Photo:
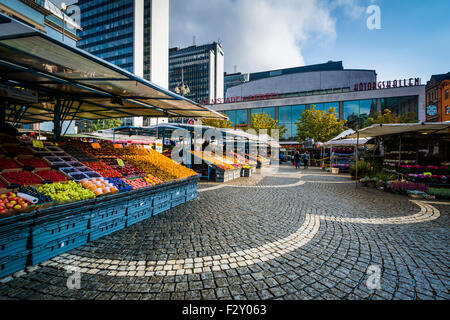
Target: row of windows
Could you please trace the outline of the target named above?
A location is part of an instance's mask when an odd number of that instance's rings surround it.
[[[126,37],[130,39],[133,39],[133,35],[132,24],[127,26],[126,27],[125,25],[123,29],[112,32],[102,33],[97,36],[87,38],[79,44],[87,47],[91,47],[95,44],[97,44],[100,42],[112,42],[112,40],[116,39],[120,39],[124,37]]]
[[[94,18],[98,18],[102,20],[105,20],[103,16],[107,15],[110,17],[116,18],[120,16],[124,12],[129,13],[134,11],[133,1],[127,0],[122,3],[116,3],[109,5],[104,4],[93,9],[89,10],[93,6],[87,5],[89,6],[79,6],[82,13],[82,18],[86,19],[90,17]]]
[[[120,20],[110,22],[106,24],[103,22],[94,27],[95,26],[84,27],[85,29],[79,34],[82,39],[86,38],[90,38],[97,35],[107,32],[107,33],[118,30],[123,29],[124,27],[128,28],[133,25],[134,21],[133,14],[131,14],[120,18]]]
[[[250,119],[248,116],[248,109],[225,111],[231,122],[236,125],[248,125],[251,120],[251,115],[264,113],[268,114],[274,119],[278,120],[280,125],[284,125],[288,131],[282,139],[289,139],[296,138],[297,134],[296,129],[296,123],[305,109],[306,111],[306,105],[292,105],[290,106],[282,106],[278,107],[278,119],[276,116],[276,107],[264,108],[250,109]],[[376,99],[348,101],[343,102],[343,120],[347,120],[346,126],[353,128],[363,125],[367,118],[376,116],[378,108]],[[417,96],[410,96],[406,97],[386,98],[380,99],[380,110],[390,109],[393,114],[400,114],[415,113],[417,118],[418,104],[418,100]],[[310,104],[309,108],[323,111],[327,111],[331,108],[334,108],[336,117],[339,118],[339,102],[324,103]]]

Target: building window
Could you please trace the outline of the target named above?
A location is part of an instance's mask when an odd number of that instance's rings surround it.
[[[445,108],[446,112],[446,115],[450,115],[450,106],[446,106]]]
[[[242,109],[244,110],[236,110],[236,123],[234,124],[239,125],[248,124],[247,113],[247,109]]]
[[[449,99],[449,90],[447,90],[449,89],[445,90],[445,99]]]

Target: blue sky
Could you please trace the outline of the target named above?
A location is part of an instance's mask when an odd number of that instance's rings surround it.
[[[400,78],[421,77],[424,84],[432,74],[450,72],[450,0],[237,0],[171,0],[170,45],[181,47],[191,45],[195,34],[197,44],[221,40],[225,53],[225,70],[230,73],[236,70],[242,72],[252,72],[325,62],[329,60],[338,61],[342,60],[345,68],[376,69],[379,81]],[[366,25],[366,21],[369,16],[365,11],[370,4],[377,4],[381,10],[381,30],[369,30]]]
[[[381,8],[381,30],[369,30],[366,26],[366,20],[369,15],[365,13],[363,18],[352,18],[345,14],[341,8],[336,10],[331,14],[336,17],[336,40],[329,43],[316,46],[309,44],[301,48],[306,64],[318,63],[330,60],[343,60],[345,68],[365,68],[377,70],[379,79],[385,79],[406,78],[420,76],[425,83],[433,74],[450,72],[450,0],[433,0],[429,1],[411,0],[381,0],[375,2]],[[370,5],[370,0],[360,3]]]

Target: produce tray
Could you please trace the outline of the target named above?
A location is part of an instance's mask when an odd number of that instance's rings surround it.
[[[26,267],[29,251],[25,250],[5,257],[1,257],[0,260],[0,278],[1,278],[14,273],[23,269]]]
[[[77,233],[71,234],[59,239],[51,241],[43,245],[32,250],[30,257],[30,265],[35,265],[42,262],[50,259],[71,250],[81,246],[87,244],[89,235],[88,230]]]
[[[89,238],[89,242],[91,242],[96,240],[100,238],[125,228],[126,221],[126,217],[122,216],[112,220],[107,221],[96,226],[90,229]]]

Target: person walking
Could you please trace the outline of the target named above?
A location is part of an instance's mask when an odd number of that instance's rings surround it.
[[[308,169],[309,161],[309,153],[307,150],[304,155],[304,168],[307,169]]]
[[[300,164],[300,154],[298,150],[297,150],[294,156],[294,165],[296,168],[297,169],[299,168]]]

